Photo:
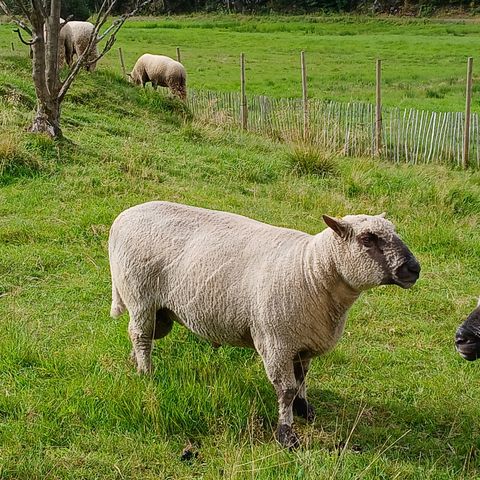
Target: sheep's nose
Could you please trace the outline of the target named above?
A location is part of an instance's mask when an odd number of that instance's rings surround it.
[[[458,345],[467,343],[469,340],[467,336],[465,334],[463,330],[459,329],[456,333],[455,338],[455,343]]]
[[[455,337],[455,346],[458,353],[465,359],[469,361],[473,361],[480,357],[480,347],[479,338],[461,326],[457,331]]]
[[[415,258],[416,257],[412,257],[407,261],[406,266],[409,271],[418,275],[420,273],[421,269],[421,267],[419,263]]]

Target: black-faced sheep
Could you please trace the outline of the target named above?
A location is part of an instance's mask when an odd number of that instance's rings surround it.
[[[118,216],[110,229],[109,251],[112,280],[112,300],[111,315],[116,318],[127,309],[130,315],[129,333],[133,346],[132,356],[139,372],[150,372],[152,339],[167,336],[175,320],[202,337],[216,344],[226,344],[254,348],[262,358],[266,372],[276,391],[279,405],[277,440],[286,447],[296,447],[300,442],[292,428],[293,412],[309,420],[314,418],[314,410],[306,398],[305,378],[312,358],[331,350],[338,341],[344,329],[347,311],[363,291],[378,285],[395,284],[405,288],[411,287],[419,277],[420,265],[407,247],[396,234],[393,224],[381,216],[355,215],[337,219],[323,216],[329,228],[314,236],[299,231],[272,226],[238,215],[166,202],[149,202],[128,209]]]
[[[144,85],[150,81],[155,90],[157,86],[168,87],[173,94],[184,100],[186,99],[186,72],[184,66],[180,63],[166,56],[161,55],[143,54],[136,62],[132,71],[128,74],[132,82],[138,85],[146,86]]]
[[[473,361],[480,358],[480,299],[476,308],[459,327],[456,332],[455,341],[456,348],[460,355],[466,360]]]
[[[74,53],[79,58],[87,49],[90,38],[95,27],[92,23],[81,21],[71,21],[67,23],[70,27],[72,34]],[[85,56],[85,70],[92,72],[96,69],[96,59],[98,56],[97,44],[95,39],[89,51]]]

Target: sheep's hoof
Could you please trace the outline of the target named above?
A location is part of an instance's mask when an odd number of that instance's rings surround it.
[[[293,402],[293,412],[297,415],[303,418],[308,422],[312,422],[316,416],[314,407],[305,399],[303,398],[296,397]]]
[[[293,430],[291,426],[284,424],[278,426],[276,438],[282,447],[287,448],[291,450],[298,448],[300,445],[300,441],[298,437]]]

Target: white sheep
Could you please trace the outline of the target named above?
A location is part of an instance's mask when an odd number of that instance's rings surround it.
[[[133,83],[144,86],[147,82],[151,82],[154,89],[159,85],[163,87],[168,87],[173,94],[184,100],[186,99],[186,72],[184,67],[181,63],[176,61],[169,57],[161,55],[143,54],[136,62],[133,69],[128,75]]]
[[[71,27],[74,52],[78,58],[86,51],[90,38],[95,27],[92,23],[81,21],[71,21],[67,23]],[[97,43],[95,39],[89,51],[85,57],[85,70],[92,72],[96,69],[96,63],[95,59],[97,59],[98,55]]]
[[[165,202],[150,202],[129,208],[117,217],[110,230],[109,251],[112,285],[111,315],[118,318],[127,308],[130,315],[129,333],[133,346],[132,356],[139,372],[150,372],[152,340],[166,336],[176,321],[202,337],[216,344],[226,344],[254,348],[261,356],[266,372],[276,391],[279,407],[277,438],[282,445],[292,448],[300,444],[292,427],[294,412],[310,421],[314,416],[314,409],[306,400],[305,378],[312,358],[333,348],[343,332],[347,312],[362,291],[383,284],[396,284],[404,288],[410,288],[419,277],[420,266],[411,252],[396,234],[393,224],[382,216],[354,215],[339,219],[323,216],[329,228],[314,236],[299,231],[272,226],[239,215]]]

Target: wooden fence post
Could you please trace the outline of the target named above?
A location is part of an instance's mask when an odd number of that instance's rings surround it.
[[[468,56],[467,67],[466,99],[465,113],[464,132],[463,150],[462,161],[462,165],[464,169],[468,168],[469,160],[470,134],[471,110],[472,83],[473,58]]]
[[[382,115],[381,92],[381,60],[377,58],[376,63],[376,105],[375,128],[375,149],[374,151],[376,156],[380,156],[382,145]]]
[[[306,67],[305,56],[305,52],[301,50],[301,63],[302,83],[303,117],[303,137],[305,142],[308,138],[309,128],[308,102],[307,81]]]
[[[119,46],[119,53],[120,61],[122,69],[123,77],[126,78],[126,72],[123,55],[122,49]]]
[[[178,47],[176,47],[176,53],[177,61],[181,63],[181,59],[180,48]]]
[[[243,130],[247,129],[248,112],[247,105],[246,91],[245,84],[245,56],[242,52],[240,57],[241,71],[241,125]]]

